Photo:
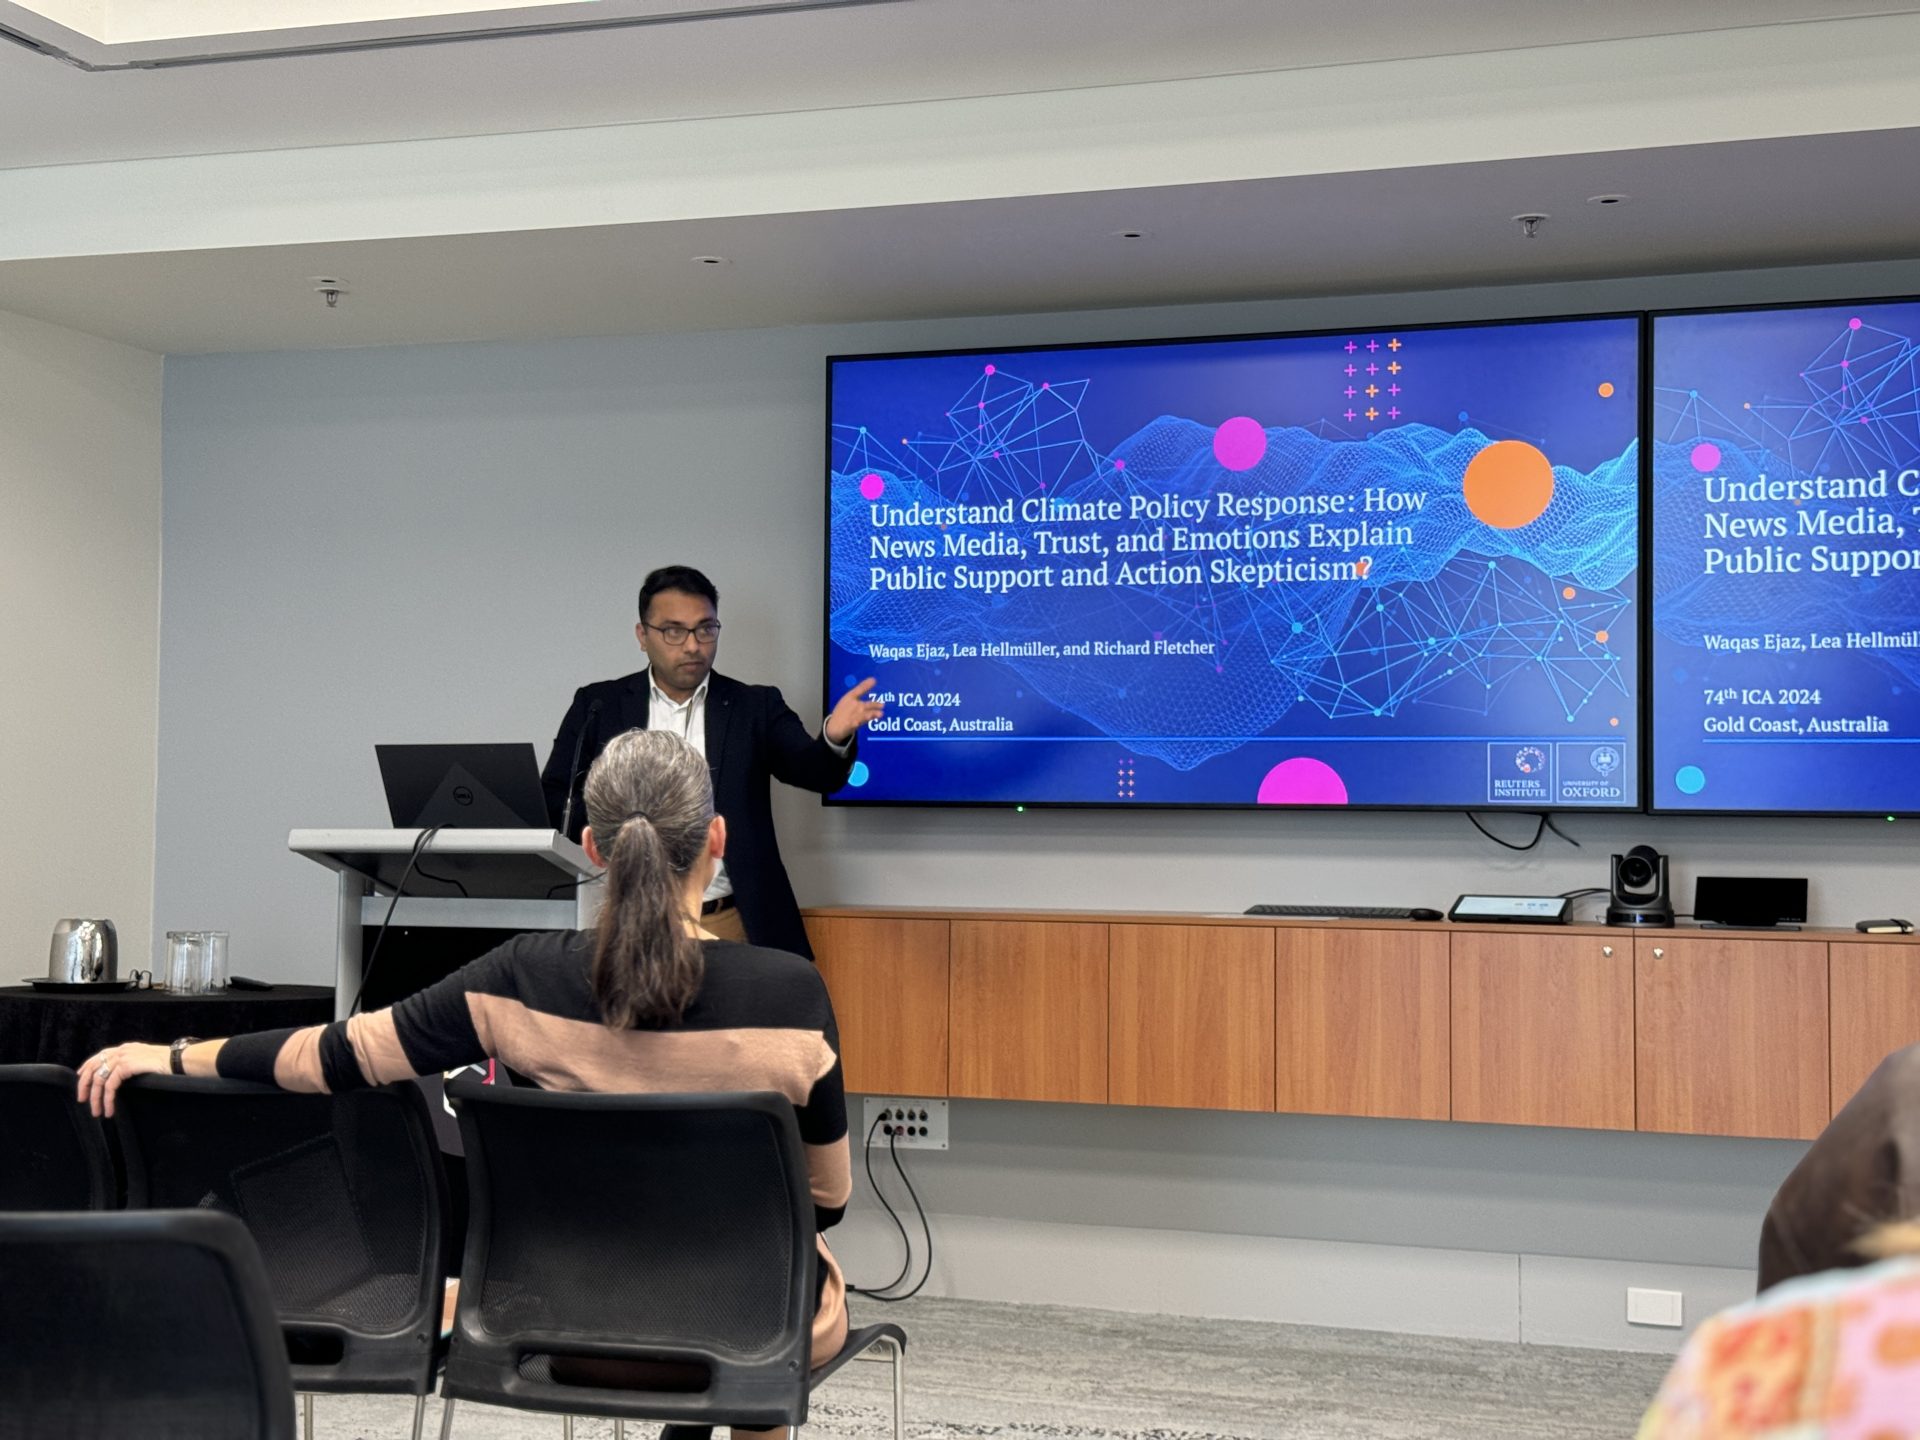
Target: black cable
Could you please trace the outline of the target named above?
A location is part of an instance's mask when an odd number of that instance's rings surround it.
[[[897,1133],[890,1137],[890,1151],[896,1171],[907,1188],[921,1223],[926,1246],[926,1253],[923,1272],[915,1286],[903,1295],[880,1297],[889,1303],[911,1299],[918,1294],[930,1278],[934,1260],[933,1245],[928,1217],[914,1187],[903,1166],[896,1147]]]
[[[1579,842],[1562,830],[1548,812],[1519,812],[1532,813],[1536,821],[1536,830],[1532,838],[1524,844],[1507,841],[1491,832],[1472,811],[1463,811],[1471,824],[1486,838],[1507,849],[1519,852],[1531,851],[1538,846],[1545,834],[1549,831],[1576,848],[1582,848]]]
[[[911,1242],[906,1227],[878,1186],[871,1166],[872,1140],[882,1121],[877,1115],[866,1136],[865,1149],[865,1168],[870,1188],[893,1220],[902,1238],[904,1254],[902,1269],[898,1275],[881,1286],[868,1288],[847,1284],[849,1292],[880,1299],[886,1299],[880,1292],[891,1290],[906,1279],[912,1264]]]
[[[922,1274],[911,1290],[903,1294],[886,1294],[880,1292],[892,1289],[904,1280],[911,1267],[911,1243],[903,1224],[874,1181],[871,1168],[871,1148],[868,1154],[868,1176],[870,1184],[901,1232],[907,1254],[901,1274],[884,1286],[871,1289],[848,1288],[879,1303],[898,1303],[913,1298],[922,1290],[930,1277],[933,1266],[933,1246],[929,1221],[923,1205],[900,1159],[897,1145],[898,1129],[889,1133],[889,1151],[896,1171],[911,1196],[925,1238],[926,1258]],[[874,1132],[869,1128],[869,1141]]]
[[[1544,826],[1557,836],[1575,848],[1582,848],[1580,842],[1561,830],[1549,812],[1542,812],[1542,819]]]
[[[1530,851],[1538,846],[1545,832],[1547,819],[1544,812],[1536,812],[1537,825],[1535,833],[1531,840],[1523,844],[1514,843],[1501,838],[1486,828],[1472,811],[1463,812],[1472,824],[1484,837],[1509,850],[1519,852]]]
[[[459,892],[461,898],[472,898],[464,884],[456,877],[436,875],[422,868],[416,871],[422,879],[434,881],[440,883],[454,886]]]
[[[443,826],[435,825],[424,829],[414,842],[407,864],[384,917],[374,944],[362,969],[361,981],[349,1011],[350,1016],[359,1012],[369,980],[398,903],[426,845]]]
[[[1610,893],[1609,887],[1602,887],[1597,886],[1576,889],[1560,893],[1559,898],[1572,900],[1589,895]]]
[[[606,872],[602,870],[590,875],[582,876],[575,879],[558,882],[554,885],[549,887],[545,894],[545,899],[555,899],[561,891],[575,889],[584,884],[603,878]]]

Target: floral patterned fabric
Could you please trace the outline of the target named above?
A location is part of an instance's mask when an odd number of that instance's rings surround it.
[[[1686,1344],[1642,1423],[1638,1440],[1920,1440],[1920,1259],[1898,1259],[1862,1269],[1828,1272],[1791,1281],[1706,1321]]]

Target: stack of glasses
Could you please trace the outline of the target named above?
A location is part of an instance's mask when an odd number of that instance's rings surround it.
[[[188,995],[208,994],[224,991],[228,986],[227,931],[169,931],[166,935],[166,965],[163,982],[170,993]]]

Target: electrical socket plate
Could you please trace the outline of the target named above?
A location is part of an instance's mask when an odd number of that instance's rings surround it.
[[[871,1148],[886,1149],[891,1143],[901,1150],[932,1150],[945,1151],[949,1149],[948,1104],[947,1100],[893,1096],[866,1096],[864,1100],[864,1134],[869,1135]],[[900,1133],[894,1137],[888,1136],[889,1125],[900,1125]]]
[[[1627,1319],[1629,1324],[1675,1328],[1683,1327],[1683,1292],[1628,1287],[1627,1293]]]

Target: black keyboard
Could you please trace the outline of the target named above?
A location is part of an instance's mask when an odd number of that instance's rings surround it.
[[[1405,907],[1392,907],[1329,905],[1255,904],[1245,911],[1246,915],[1291,918],[1363,919],[1372,920],[1410,920],[1414,918],[1412,909]]]

